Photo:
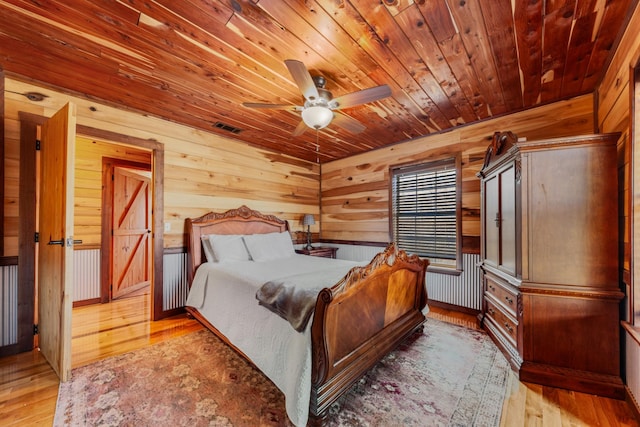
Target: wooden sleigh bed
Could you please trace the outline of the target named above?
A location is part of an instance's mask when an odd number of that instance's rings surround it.
[[[391,245],[365,266],[352,268],[345,277],[334,285],[323,289],[318,295],[310,329],[311,341],[311,388],[308,411],[309,424],[318,425],[326,415],[328,408],[374,365],[413,333],[422,329],[425,318],[423,311],[428,301],[424,279],[428,262],[414,255],[409,255]],[[203,250],[202,237],[209,235],[245,235],[289,232],[288,222],[271,215],[265,215],[244,206],[222,213],[210,213],[196,219],[187,219],[186,226],[188,237],[188,276],[191,285],[197,270],[206,259]],[[186,306],[187,311],[229,345],[252,362],[250,358],[194,307]],[[264,310],[255,300],[256,310]]]

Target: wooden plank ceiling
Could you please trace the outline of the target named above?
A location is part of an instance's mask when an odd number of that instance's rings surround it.
[[[0,0],[0,64],[7,75],[43,82],[48,85],[236,139],[303,159],[324,162],[458,126],[593,91],[601,76],[634,0],[264,0],[91,0]],[[318,133],[311,129],[293,138],[292,133],[300,121],[300,112],[292,109],[253,109],[242,106],[243,102],[303,105],[303,98],[284,62],[287,58],[302,61],[313,75],[323,75],[327,79],[326,87],[335,97],[386,83],[393,94],[385,99],[340,110],[365,125],[367,130],[354,135],[333,123]]]

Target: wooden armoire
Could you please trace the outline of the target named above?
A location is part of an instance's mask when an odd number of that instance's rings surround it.
[[[602,134],[533,141],[519,141],[512,132],[495,133],[486,153],[484,165],[478,175],[481,179],[481,246],[484,289],[484,303],[480,321],[523,381],[616,398],[624,398],[624,388],[620,375],[620,302],[623,297],[619,284],[617,142],[619,134]]]

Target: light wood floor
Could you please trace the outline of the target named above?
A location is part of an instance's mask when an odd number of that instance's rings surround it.
[[[193,332],[202,328],[198,322],[183,315],[156,322],[148,322],[149,302],[148,296],[140,296],[108,304],[82,307],[74,309],[73,319],[72,360],[75,367]],[[520,382],[511,374],[511,382],[503,410],[501,427],[524,426],[640,426],[626,402]],[[34,351],[0,359],[0,425],[11,426],[51,425],[54,416],[59,380],[38,351]],[[432,307],[431,317],[477,329],[475,317]]]

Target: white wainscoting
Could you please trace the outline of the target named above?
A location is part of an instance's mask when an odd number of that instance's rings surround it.
[[[177,308],[184,307],[186,302],[189,286],[187,278],[187,253],[171,253],[163,255],[163,310],[169,310]]]
[[[91,249],[87,250],[74,250],[74,280],[73,301],[82,301],[96,298],[100,298],[100,249]],[[188,289],[186,269],[186,265],[187,258],[186,253],[177,253],[175,254],[165,254],[163,262],[164,266],[163,276],[164,292],[163,309],[168,310],[185,306]]]
[[[427,273],[426,277],[427,289],[429,299],[475,310],[481,310],[483,298],[481,271],[477,265],[480,260],[480,255],[467,254],[463,254],[462,262],[463,264],[463,270],[459,276],[445,274],[431,273]]]
[[[15,344],[17,343],[18,327],[18,265],[0,266],[0,347]]]
[[[330,246],[339,248],[336,253],[337,259],[342,259],[356,261],[370,261],[375,255],[384,250],[387,246],[380,246],[382,247],[374,246],[351,245],[339,244],[319,244],[316,246]]]
[[[463,272],[458,276],[434,273],[427,273],[426,279],[428,299],[477,310],[482,308],[482,282],[480,278],[480,270],[476,265],[480,259],[479,255],[462,254]],[[73,301],[81,301],[100,297],[100,250],[96,249],[74,250],[74,284]],[[187,253],[171,253],[164,255],[164,291],[163,310],[169,310],[184,306],[189,288],[189,284],[187,280]],[[13,266],[15,271],[11,277],[10,267],[4,267],[2,285],[3,298],[1,310],[3,334],[5,327],[5,319],[9,317],[11,307],[18,306],[16,302],[11,302],[10,296],[17,292],[17,267]],[[330,245],[338,247],[337,257],[341,259],[347,259],[355,261],[368,261],[372,258],[385,247],[349,245]],[[14,291],[8,284],[11,280],[15,280]],[[11,325],[7,319],[6,324]]]
[[[480,260],[480,255],[468,254],[463,254],[463,271],[459,276],[427,272],[426,280],[428,299],[475,310],[481,310],[483,297],[482,287],[481,272],[477,265]],[[337,258],[358,261],[365,261],[371,259],[385,247],[333,244],[325,244],[325,246],[333,246],[338,247]]]
[[[626,352],[625,356],[626,374],[626,382],[628,390],[634,399],[636,407],[640,409],[640,344],[629,332],[625,330],[625,346]]]
[[[73,302],[100,298],[100,273],[101,269],[100,264],[100,249],[79,249],[74,251],[74,271]]]

